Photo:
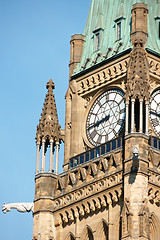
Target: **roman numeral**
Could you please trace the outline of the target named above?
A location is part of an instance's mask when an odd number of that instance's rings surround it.
[[[109,95],[106,95],[106,101],[109,101]]]
[[[123,124],[124,120],[123,119],[119,119],[117,123],[117,124],[121,126]]]
[[[124,113],[125,109],[124,108],[120,110],[120,114]]]
[[[117,133],[115,130],[115,129],[113,129],[113,132],[116,137]]]
[[[152,118],[152,122],[156,128],[159,124],[159,120],[158,122],[157,118],[153,119]]]
[[[92,138],[93,139],[96,135],[96,131],[94,131],[90,134]]]
[[[105,142],[109,141],[108,140],[108,134],[106,134],[105,137]]]

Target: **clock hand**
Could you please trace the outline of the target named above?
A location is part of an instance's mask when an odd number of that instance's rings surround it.
[[[160,117],[160,114],[156,113],[152,111],[151,110],[150,114],[153,114],[159,117]]]
[[[90,126],[87,130],[89,130],[93,127],[97,127],[98,126],[103,122],[108,120],[110,116],[111,115],[108,115],[106,116],[102,119],[98,121],[94,124]]]

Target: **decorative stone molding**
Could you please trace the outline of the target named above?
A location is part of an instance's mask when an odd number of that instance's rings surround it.
[[[143,45],[142,44],[142,47],[140,43],[137,43],[137,45],[135,44],[131,53],[131,57],[129,61],[129,65],[127,74],[126,91],[126,98],[128,101],[129,97],[131,97],[135,99],[138,97],[140,99],[144,99],[148,101],[149,101],[150,88],[149,81],[149,66],[146,52]]]
[[[148,198],[150,202],[150,203],[155,204],[159,207],[160,207],[160,192],[158,188],[156,188],[153,186],[151,187],[150,185],[148,192]]]
[[[142,238],[150,239],[150,221],[149,223],[150,218],[150,214],[149,209],[147,205],[147,201],[144,201],[142,205],[141,209],[138,215],[139,215],[139,237],[144,237]]]
[[[80,193],[82,190],[79,189],[82,187],[86,187],[85,191],[87,196],[93,187],[91,184],[92,183],[96,184],[97,191],[101,191],[102,188],[106,186],[106,187],[110,187],[116,184],[117,183],[121,182],[122,175],[121,171],[122,167],[122,149],[117,149],[119,150],[116,150],[101,156],[95,159],[78,166],[60,175],[56,178],[54,197],[57,198],[61,195],[69,194],[70,193],[76,189],[77,189],[78,193],[77,199],[79,197]],[[101,179],[104,178],[103,180]]]
[[[152,183],[158,186],[160,186],[160,173],[155,172],[151,170],[149,170],[149,183]]]
[[[65,224],[73,222],[76,217],[82,218],[88,215],[92,212],[93,213],[107,207],[108,204],[113,204],[117,203],[120,199],[122,194],[122,190],[120,186],[119,187],[110,191],[110,189],[108,192],[104,192],[95,197],[92,197],[88,199],[86,199],[82,202],[76,203],[70,208],[68,208],[65,210],[60,211],[59,215],[63,224]]]
[[[102,86],[107,83],[111,83],[111,82],[119,77],[125,76],[127,71],[128,59],[127,59],[122,60],[122,61],[112,65],[110,68],[110,66],[90,76],[78,81],[77,84],[78,84],[77,89],[78,89],[77,92],[79,95],[83,94],[91,90],[94,90],[101,85]]]
[[[153,73],[153,77],[155,74],[155,76],[160,77],[160,62],[157,61],[153,59],[149,58],[149,70],[152,75]]]
[[[131,237],[132,233],[131,234],[132,224],[132,218],[133,214],[130,210],[130,203],[128,199],[124,199],[124,204],[121,216],[122,218],[122,230],[123,228],[122,235],[122,239],[126,239],[127,237]]]
[[[122,180],[122,172],[117,172],[102,179],[93,183],[91,183],[86,186],[71,192],[65,195],[54,200],[53,205],[53,210],[56,211],[64,207],[68,206],[72,204],[80,201],[89,197],[90,197],[96,193],[99,193],[105,190],[107,190],[109,191],[108,195],[107,202],[111,200],[112,203],[117,203],[120,197],[120,190],[117,190],[119,187],[117,186],[116,191],[112,191],[111,189],[116,185],[118,185],[121,184]],[[105,207],[105,203],[104,200],[105,199],[101,200],[103,206],[104,205]]]

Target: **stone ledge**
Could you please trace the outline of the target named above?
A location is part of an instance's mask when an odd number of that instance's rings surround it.
[[[131,133],[127,134],[124,138],[126,140],[132,137],[139,137],[143,138],[147,140],[149,140],[149,136],[143,133],[135,132],[136,133]]]

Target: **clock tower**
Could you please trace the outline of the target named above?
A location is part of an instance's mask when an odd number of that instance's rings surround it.
[[[40,121],[37,127],[37,160],[35,180],[35,186],[33,240],[72,240],[76,239],[83,240],[159,240],[160,231],[160,90],[160,0],[131,1],[119,0],[110,1],[106,0],[92,0],[89,14],[83,35],[79,34],[73,35],[70,42],[71,47],[69,69],[69,86],[65,97],[66,103],[65,130],[61,129],[58,119],[57,111],[53,92],[54,84],[51,79],[47,84],[48,93],[47,93]],[[58,174],[59,147],[62,141],[64,142],[64,153],[63,172]],[[49,171],[46,171],[47,160],[49,164]],[[50,155],[48,161],[46,155],[47,150]],[[55,169],[52,168],[55,158]]]

